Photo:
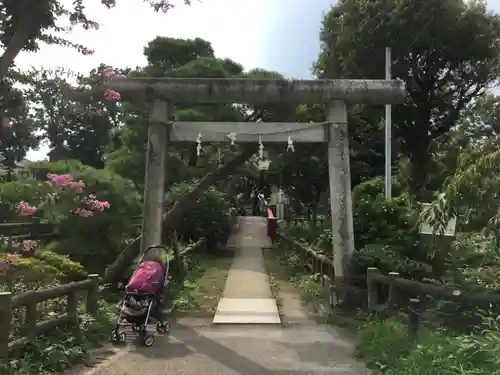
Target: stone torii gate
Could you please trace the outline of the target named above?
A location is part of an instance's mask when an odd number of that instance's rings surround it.
[[[164,210],[164,193],[167,147],[169,142],[196,142],[201,132],[203,142],[231,142],[227,134],[235,133],[235,143],[265,143],[287,142],[290,133],[294,143],[328,143],[328,154],[334,263],[334,278],[342,284],[344,276],[344,262],[354,251],[353,222],[346,104],[370,104],[377,105],[403,103],[405,91],[404,82],[397,80],[304,80],[248,79],[233,78],[225,79],[193,78],[132,78],[118,77],[106,83],[107,88],[118,91],[124,100],[147,100],[150,104],[150,122],[148,136],[146,176],[142,232],[143,238],[142,249],[162,242],[162,221]],[[327,122],[318,124],[306,123],[194,122],[171,122],[174,104],[214,103],[247,104],[280,103],[327,104]]]

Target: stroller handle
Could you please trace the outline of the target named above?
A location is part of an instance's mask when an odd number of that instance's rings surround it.
[[[143,251],[145,252],[152,249],[159,248],[166,248],[166,246],[160,244],[156,244],[154,245],[149,246]]]

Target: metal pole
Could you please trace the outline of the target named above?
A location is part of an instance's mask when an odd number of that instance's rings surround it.
[[[391,105],[386,103],[385,108],[385,194],[386,198],[390,198],[392,195],[392,187],[391,164],[392,157],[391,146],[391,130],[392,126],[391,109]],[[385,80],[391,80],[391,51],[390,47],[386,47],[385,52]]]

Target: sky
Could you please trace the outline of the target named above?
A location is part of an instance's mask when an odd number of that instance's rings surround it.
[[[248,70],[257,67],[280,72],[289,78],[310,78],[312,65],[319,52],[319,34],[324,13],[335,1],[327,0],[194,0],[191,7],[180,5],[166,14],[153,12],[149,6],[140,0],[116,0],[117,6],[109,11],[99,0],[87,1],[87,16],[101,25],[98,31],[88,31],[76,28],[68,35],[71,41],[84,45],[96,52],[93,56],[83,56],[76,52],[67,48],[54,46],[44,46],[36,53],[21,53],[16,60],[17,66],[21,68],[39,67],[50,68],[63,67],[77,72],[86,73],[101,63],[117,68],[133,67],[144,65],[146,61],[143,52],[144,45],[157,36],[180,38],[192,38],[199,37],[211,42],[217,56],[223,58],[229,58],[241,64]],[[31,150],[26,157],[30,160],[39,160],[44,158],[48,151],[46,146],[38,150]],[[500,12],[500,0],[490,0],[488,3],[490,8]],[[183,0],[176,0],[177,4]]]

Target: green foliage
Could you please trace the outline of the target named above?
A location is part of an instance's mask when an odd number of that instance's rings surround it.
[[[366,245],[376,243],[392,243],[396,242],[401,243],[408,239],[406,242],[416,242],[417,216],[414,214],[415,210],[404,197],[398,197],[386,199],[380,187],[382,182],[380,179],[366,181],[362,183],[355,188],[353,192],[354,198],[354,205],[353,210],[355,233],[355,242],[357,247],[361,248]]]
[[[60,373],[68,369],[74,364],[83,362],[89,358],[89,351],[93,348],[98,346],[109,339],[109,335],[116,318],[114,312],[116,308],[114,304],[104,301],[100,301],[99,313],[96,318],[83,313],[80,306],[80,321],[78,327],[68,328],[59,328],[52,330],[47,334],[41,335],[29,343],[22,357],[10,360],[8,364],[12,375],[34,375],[48,373]]]
[[[86,273],[82,265],[73,261],[68,258],[52,252],[43,250],[37,250],[34,257],[21,258],[13,273],[14,280],[18,280],[24,284],[26,288],[40,289],[39,287],[50,285],[55,283],[59,283],[63,284],[71,281],[80,280],[86,277]]]
[[[30,179],[28,180],[18,180],[10,182],[0,183],[0,221],[3,222],[11,221],[18,219],[19,207],[19,202],[24,201],[31,205],[38,207],[47,200],[48,195],[53,191],[52,187],[48,185],[45,181],[38,181]],[[39,215],[44,215],[43,209],[36,213]]]
[[[200,238],[205,237],[211,242],[216,241],[223,243],[227,241],[231,232],[232,225],[229,213],[230,205],[228,200],[224,194],[212,187],[205,191],[196,199],[196,203],[179,221],[176,227],[180,236],[185,242],[192,241],[196,241]],[[183,183],[172,186],[167,195],[167,200],[171,202],[175,201],[194,189],[195,184]]]
[[[325,286],[321,283],[316,275],[311,275],[308,271],[304,269],[303,261],[296,251],[281,243],[279,243],[273,256],[278,257],[280,264],[284,265],[284,270],[289,277],[289,279],[297,288],[303,302],[313,309],[317,310],[318,306],[323,302],[323,298],[326,294]]]
[[[85,184],[85,192],[95,194],[99,200],[110,202],[110,208],[91,217],[86,218],[67,214],[55,223],[58,231],[61,235],[59,240],[50,243],[50,250],[60,254],[68,255],[74,260],[80,263],[90,272],[102,273],[105,267],[113,261],[123,248],[125,239],[134,235],[137,229],[136,222],[133,218],[141,214],[141,199],[131,182],[107,170],[97,170],[75,161],[66,161],[51,163],[42,162],[30,165],[29,169],[40,179],[44,179],[48,172],[58,174],[71,173],[75,180],[83,180]],[[33,182],[37,187],[40,182]]]
[[[480,334],[457,335],[445,330],[433,327],[429,328],[422,328],[416,341],[409,340],[406,325],[401,323],[394,319],[374,320],[360,328],[359,343],[356,351],[358,356],[366,361],[369,367],[374,370],[376,374],[395,375],[439,375],[443,374],[456,375],[475,374],[473,375],[499,374],[500,359],[500,328],[498,319],[486,318],[483,322],[483,329]]]
[[[327,251],[331,251],[331,233],[327,228],[326,230],[321,226],[311,221],[307,221],[297,225],[283,228],[287,234],[292,236],[298,240],[308,245],[311,244],[318,246],[318,241],[320,241],[320,236],[322,246],[320,246],[321,250]],[[328,244],[330,244],[330,249],[328,249]],[[326,241],[328,243],[323,243]]]
[[[386,46],[390,46],[392,55],[392,76],[405,82],[407,89],[406,102],[393,108],[394,140],[399,152],[411,160],[411,189],[417,196],[426,190],[429,174],[428,163],[434,158],[430,149],[433,141],[453,128],[460,116],[460,110],[483,93],[488,85],[497,79],[499,67],[499,49],[500,21],[498,16],[490,12],[483,1],[428,0],[423,4],[398,0],[341,0],[326,13],[321,34],[322,47],[315,69],[317,75],[322,78],[334,78],[338,77],[355,78],[363,77],[372,78],[380,77],[384,71]],[[364,107],[362,111],[368,124],[380,124],[383,114],[383,110]],[[415,30],[420,32],[415,39]]]

